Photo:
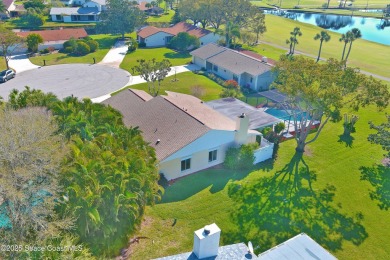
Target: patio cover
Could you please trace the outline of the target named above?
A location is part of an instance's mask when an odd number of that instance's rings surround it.
[[[276,103],[283,103],[285,101],[286,97],[285,95],[281,93],[277,90],[275,89],[270,90],[261,92],[258,93],[258,94],[265,97],[270,100]]]

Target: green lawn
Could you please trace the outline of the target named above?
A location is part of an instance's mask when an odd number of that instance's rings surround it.
[[[301,28],[303,35],[298,38],[299,43],[296,47],[296,50],[313,55],[317,55],[319,46],[319,41],[313,40],[314,36],[322,30],[321,28],[311,25],[272,15],[266,15],[266,21],[267,31],[260,39],[284,47],[289,47],[285,42],[293,28],[297,26]],[[349,65],[358,67],[363,70],[387,77],[390,77],[390,55],[389,46],[384,45],[360,39],[358,39],[353,44],[351,53],[349,59]],[[331,36],[331,40],[323,45],[321,57],[326,58],[333,58],[340,59],[342,54],[343,44],[339,42],[340,34],[328,31]],[[254,48],[257,52],[262,53],[262,43]]]
[[[170,23],[175,12],[174,10],[168,10],[168,13],[163,13],[162,15],[158,16],[150,16],[147,18],[147,22],[150,23],[154,24],[155,23]],[[164,8],[163,5],[162,8]]]
[[[324,0],[265,0],[263,1],[251,1],[253,5],[262,6],[273,5],[278,6],[282,8],[294,8],[295,6],[313,8],[321,8],[324,3],[328,2]],[[363,0],[354,0],[353,3],[353,7],[358,8],[365,8],[368,2],[368,8],[384,8],[388,4],[389,4],[388,0],[369,0],[371,1]],[[329,6],[334,8],[339,6],[338,0],[330,0]],[[347,5],[352,1],[347,1]]]
[[[256,52],[260,53],[262,55],[277,61],[278,59],[279,61],[280,56],[287,53],[287,52],[285,49],[279,48],[276,47],[265,43],[262,43],[256,46],[250,46],[244,45],[243,48]]]
[[[201,89],[196,92],[200,93],[199,98],[205,101],[209,101],[211,100],[218,99],[219,95],[222,91],[222,86],[221,86],[208,78],[206,76],[194,74],[193,72],[184,72],[176,75],[177,81],[173,81],[175,76],[168,77],[162,82],[160,90],[160,94],[164,94],[165,90],[187,94],[194,94],[194,87]],[[144,90],[144,91],[148,92],[148,87],[147,83],[140,84],[129,86],[131,88]]]
[[[158,61],[160,61],[163,59],[169,59],[173,66],[182,65],[186,64],[191,61],[191,55],[188,53],[179,53],[164,47],[160,48],[145,48],[137,49],[135,52],[126,54],[126,55],[120,66],[121,68],[126,70],[132,73],[132,68],[137,64],[137,60],[142,59],[148,60],[154,58]]]
[[[316,142],[309,145],[303,157],[294,155],[295,140],[291,140],[281,144],[276,161],[261,164],[258,169],[251,172],[220,170],[208,170],[182,178],[166,189],[161,203],[147,208],[142,227],[137,236],[149,237],[132,246],[132,259],[147,259],[191,251],[193,243],[193,231],[215,222],[222,229],[221,244],[253,241],[256,253],[262,252],[302,232],[306,233],[340,259],[390,259],[389,239],[390,229],[388,222],[390,211],[380,210],[380,204],[389,205],[390,170],[373,166],[382,159],[384,153],[378,146],[367,143],[367,136],[371,131],[367,123],[370,119],[376,123],[385,121],[384,112],[378,113],[375,109],[367,108],[359,111],[359,120],[352,140],[342,140],[339,136],[342,132],[342,123],[329,123]],[[363,170],[359,167],[368,167]]]
[[[50,18],[47,18],[46,21],[40,28],[46,28],[51,27],[49,28],[56,27],[94,27],[96,23],[76,23],[52,22]],[[5,22],[5,26],[9,28],[29,28],[28,24],[21,22],[20,18],[13,18],[11,19],[10,19]]]
[[[90,37],[99,42],[99,48],[96,52],[88,54],[84,56],[74,56],[63,53],[57,53],[41,56],[31,57],[30,60],[33,63],[37,65],[43,65],[43,60],[45,60],[47,65],[53,65],[75,63],[93,63],[93,59],[94,57],[97,63],[101,61],[115,42],[118,37],[117,35],[99,34],[101,35],[91,35]]]

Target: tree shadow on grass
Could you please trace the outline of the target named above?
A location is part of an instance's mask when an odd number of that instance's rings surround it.
[[[264,170],[269,168],[270,160],[266,161],[266,162],[256,165],[256,167],[250,170],[232,170],[220,168],[221,169],[209,169],[193,174],[184,177],[176,181],[170,186],[166,187],[162,199],[160,203],[164,203],[175,202],[179,201],[184,200],[196,194],[209,187],[209,190],[212,194],[223,190],[229,181],[241,180],[248,176],[248,174],[254,170]]]
[[[224,244],[252,241],[256,246],[255,250],[258,254],[302,232],[306,233],[320,244],[333,252],[342,249],[342,243],[345,239],[359,246],[368,236],[364,226],[360,223],[363,218],[363,214],[359,213],[354,216],[349,216],[340,212],[341,205],[336,206],[332,203],[336,190],[334,186],[328,184],[324,189],[312,188],[316,178],[316,173],[311,171],[300,154],[295,154],[291,161],[281,170],[276,172],[274,176],[261,178],[257,182],[246,185],[232,184],[228,186],[228,193],[235,203],[235,209],[231,214],[231,219],[235,226],[234,230],[227,230],[223,236]]]
[[[343,135],[339,135],[339,139],[338,142],[341,143],[345,143],[346,148],[347,147],[351,147],[352,149],[353,142],[355,138],[354,137],[350,135],[346,135],[342,134]]]
[[[365,180],[370,182],[374,189],[369,192],[370,196],[372,200],[378,201],[378,205],[380,209],[384,210],[388,210],[390,207],[390,168],[382,165],[376,165],[372,167],[360,167],[361,175],[361,180]]]
[[[176,59],[189,58],[192,56],[187,52],[182,52],[184,53],[178,52],[169,52],[164,54],[164,57],[170,59]]]

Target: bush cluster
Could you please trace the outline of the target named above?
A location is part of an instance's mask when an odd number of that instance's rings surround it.
[[[99,46],[98,42],[89,37],[85,37],[85,38],[77,40],[73,38],[65,42],[64,41],[63,48],[64,46],[63,52],[80,56],[83,56],[89,53],[94,52],[99,48]]]
[[[130,39],[130,40],[128,44],[128,51],[126,52],[130,53],[133,52],[137,49],[139,45],[137,41],[135,39],[131,38]]]
[[[241,146],[236,148],[234,147],[229,148],[226,153],[224,164],[225,167],[229,169],[249,169],[253,167],[253,164],[255,159],[254,152],[259,146],[258,142],[250,144],[242,145]]]

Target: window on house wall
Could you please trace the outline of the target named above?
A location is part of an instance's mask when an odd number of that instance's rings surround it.
[[[62,19],[61,15],[56,15],[56,20],[62,20]]]
[[[181,171],[184,171],[190,169],[191,165],[191,158],[187,158],[189,159],[182,160],[181,163]]]
[[[253,83],[253,78],[251,76],[250,80],[250,83]]]
[[[218,72],[218,66],[214,65],[213,68],[214,71]]]
[[[213,162],[213,161],[217,160],[217,150],[212,150],[214,151],[209,151],[209,162]]]

